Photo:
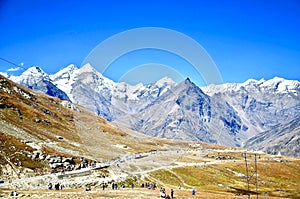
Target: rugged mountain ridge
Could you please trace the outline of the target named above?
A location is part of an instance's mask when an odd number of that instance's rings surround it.
[[[86,107],[90,110],[105,118],[110,121],[114,120],[123,115],[130,113],[135,113],[139,111],[165,92],[176,84],[171,80],[167,78],[161,80],[153,84],[145,86],[140,84],[132,86],[123,82],[117,83],[105,77],[97,71],[90,65],[88,63],[80,69],[74,70],[70,79],[64,83],[61,82],[61,78],[55,73],[56,78],[52,82],[62,89],[67,88],[70,89],[65,89],[67,94],[69,95],[73,102],[80,104]]]
[[[255,126],[260,133],[274,126],[295,118],[300,113],[300,82],[292,80],[287,80],[276,77],[267,81],[263,79],[258,81],[256,80],[249,80],[242,84],[230,83],[222,85],[211,85],[202,88],[207,94],[214,98],[222,98],[232,105],[240,114],[245,120],[250,120],[248,126]]]
[[[269,130],[261,133],[251,138],[245,143],[245,147],[257,150],[265,151],[267,153],[275,155],[280,155],[293,156],[300,157],[300,115],[292,120],[286,123],[274,126]]]
[[[152,103],[143,109],[138,113],[118,118],[116,122],[132,127],[136,130],[152,136],[162,137],[170,139],[178,139],[192,141],[202,141],[212,143],[217,143],[225,145],[237,145],[238,143],[233,139],[239,139],[241,130],[242,122],[237,113],[229,104],[224,103],[221,101],[216,101],[207,95],[198,87],[187,78],[187,79],[179,84]]]
[[[242,84],[230,83],[219,85],[211,85],[199,88],[188,79],[177,85],[171,80],[167,78],[162,79],[152,84],[146,85],[139,84],[134,86],[121,82],[117,83],[105,77],[94,69],[91,65],[87,64],[79,69],[73,65],[71,65],[53,75],[45,76],[57,89],[61,90],[74,102],[81,105],[111,121],[118,122],[131,128],[142,132],[149,135],[174,139],[191,140],[199,140],[207,142],[216,143],[232,146],[242,146],[246,140],[261,132],[268,130],[276,125],[282,124],[295,118],[300,112],[300,83],[297,81],[287,80],[276,77],[270,80],[249,80]],[[25,81],[18,80],[20,83]]]

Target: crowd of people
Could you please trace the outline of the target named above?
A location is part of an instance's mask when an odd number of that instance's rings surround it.
[[[143,188],[147,188],[152,190],[156,190],[157,188],[157,184],[156,183],[152,183],[146,182],[147,183],[142,183],[141,187]]]
[[[173,199],[175,198],[174,193],[175,193],[174,189],[170,189],[169,195],[167,192],[165,188],[161,187],[160,190],[160,197],[162,198],[169,199]],[[141,188],[143,188],[151,190],[156,190],[158,187],[157,183],[152,183],[146,182],[141,184]],[[112,190],[118,190],[118,184],[114,182],[111,185]],[[191,193],[193,195],[197,194],[196,193],[196,191],[195,187],[193,187]],[[120,187],[120,188],[124,189],[125,188],[125,184],[121,184]],[[131,186],[132,190],[134,187],[134,183],[132,183]],[[180,187],[179,185],[178,190],[181,190],[181,186]],[[107,188],[107,183],[106,186]],[[104,187],[103,190],[105,189]]]
[[[174,189],[170,189],[170,193],[168,194],[165,188],[161,187],[160,190],[160,197],[163,198],[167,199],[171,199],[175,198],[174,195]],[[141,188],[146,188],[152,190],[156,190],[158,187],[157,183],[151,183],[147,182],[141,184]],[[62,190],[64,185],[58,182],[53,185],[51,182],[48,185],[48,190]],[[111,187],[112,190],[118,190],[118,184],[114,182],[112,182]],[[107,182],[106,184],[105,182],[102,187],[103,190],[105,190],[108,186]],[[194,195],[196,194],[196,190],[193,186],[192,191],[192,195]],[[87,187],[86,190],[87,191],[91,191],[91,187]],[[120,187],[124,189],[125,188],[125,184],[122,184]],[[134,187],[134,183],[132,183],[131,186],[132,190]],[[181,189],[181,185],[177,188],[180,190]],[[12,192],[12,195],[16,194]]]

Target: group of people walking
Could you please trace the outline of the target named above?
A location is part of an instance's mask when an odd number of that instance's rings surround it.
[[[62,190],[63,188],[63,184],[59,183],[55,183],[54,186],[54,190]],[[48,185],[48,190],[52,190],[53,188],[53,184],[50,182]]]
[[[166,189],[164,188],[160,188],[160,197],[162,198],[169,199],[173,199],[174,197],[174,189],[171,189],[170,194],[170,195],[166,193]]]
[[[168,194],[167,193],[165,188],[160,188],[160,197],[163,198],[167,199],[171,199],[175,198],[174,195],[174,189],[171,189],[170,191],[170,195]],[[196,190],[193,186],[192,191],[192,195],[195,195],[196,194]],[[181,186],[179,186],[179,191],[181,188]]]

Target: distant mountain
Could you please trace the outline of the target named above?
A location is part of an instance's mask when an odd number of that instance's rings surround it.
[[[204,92],[213,98],[218,99],[222,99],[229,103],[239,114],[241,118],[251,130],[248,132],[255,132],[254,134],[265,131],[276,125],[281,124],[293,119],[299,115],[300,111],[300,82],[292,80],[287,80],[276,77],[267,81],[263,79],[258,81],[251,79],[241,84],[233,83],[229,83],[221,85],[211,85],[202,88]]]
[[[175,84],[172,80],[165,78],[153,84],[145,86],[141,84],[134,86],[132,86],[123,82],[116,83],[105,77],[93,68],[90,64],[86,64],[80,69],[75,68],[73,65],[69,66],[56,74],[51,76],[52,80],[57,87],[65,91],[73,102],[77,103],[86,107],[101,116],[111,121],[120,116],[130,113],[135,113],[153,101],[169,89]]]
[[[300,114],[300,82],[276,77],[269,80],[249,80],[244,83],[229,83],[218,85],[211,85],[200,88],[187,79],[179,84],[174,83],[170,78],[164,78],[152,84],[146,85],[141,84],[132,85],[122,82],[115,82],[105,77],[93,68],[89,63],[78,69],[75,65],[70,65],[53,75],[47,75],[37,67],[28,70],[18,77],[9,77],[14,81],[43,92],[64,99],[68,99],[87,108],[108,120],[117,122],[149,135],[173,139],[177,139],[209,142],[232,146],[243,146],[248,139],[262,132],[269,130],[274,126],[282,124],[294,119]]]
[[[54,85],[48,74],[47,74],[39,67],[35,66],[28,69],[19,76],[10,76],[9,78],[13,81],[19,84],[23,85],[27,87],[35,90],[40,91],[51,96],[57,97],[64,100],[69,100],[69,98],[66,93]]]
[[[149,135],[171,139],[176,139],[194,141],[202,141],[212,143],[218,143],[226,145],[238,145],[238,142],[234,140],[238,138],[243,125],[242,122],[237,113],[230,105],[225,102],[220,101],[216,101],[208,96],[198,87],[188,79],[187,79],[176,86],[143,109],[138,113],[124,116],[117,119],[116,122],[129,126],[136,130]]]
[[[273,155],[281,154],[283,155],[300,157],[300,115],[292,120],[284,124],[280,124],[275,126],[271,129],[267,131],[261,133],[251,138],[245,143],[245,147],[250,148],[256,150],[260,150]]]

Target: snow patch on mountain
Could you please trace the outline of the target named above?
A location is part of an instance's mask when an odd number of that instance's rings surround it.
[[[50,78],[53,82],[59,89],[64,91],[68,96],[71,101],[73,101],[72,94],[71,96],[72,85],[75,81],[76,76],[78,75],[79,69],[73,64],[70,65],[54,74],[49,76]]]
[[[9,79],[17,83],[25,86],[32,89],[37,90],[52,96],[57,97],[64,100],[70,100],[66,93],[62,91],[62,90],[55,86],[51,79],[49,75],[44,72],[40,67],[36,66],[29,68],[25,71],[19,76],[10,76]]]
[[[26,71],[25,71],[19,76],[12,77],[12,80],[16,82],[17,83],[24,85],[32,85],[36,84],[41,81],[46,80],[44,81],[49,81],[50,79],[49,75],[44,72],[40,67],[36,66],[28,68]]]
[[[10,76],[8,73],[4,72],[0,72],[0,75],[5,76],[3,77],[9,78]]]

